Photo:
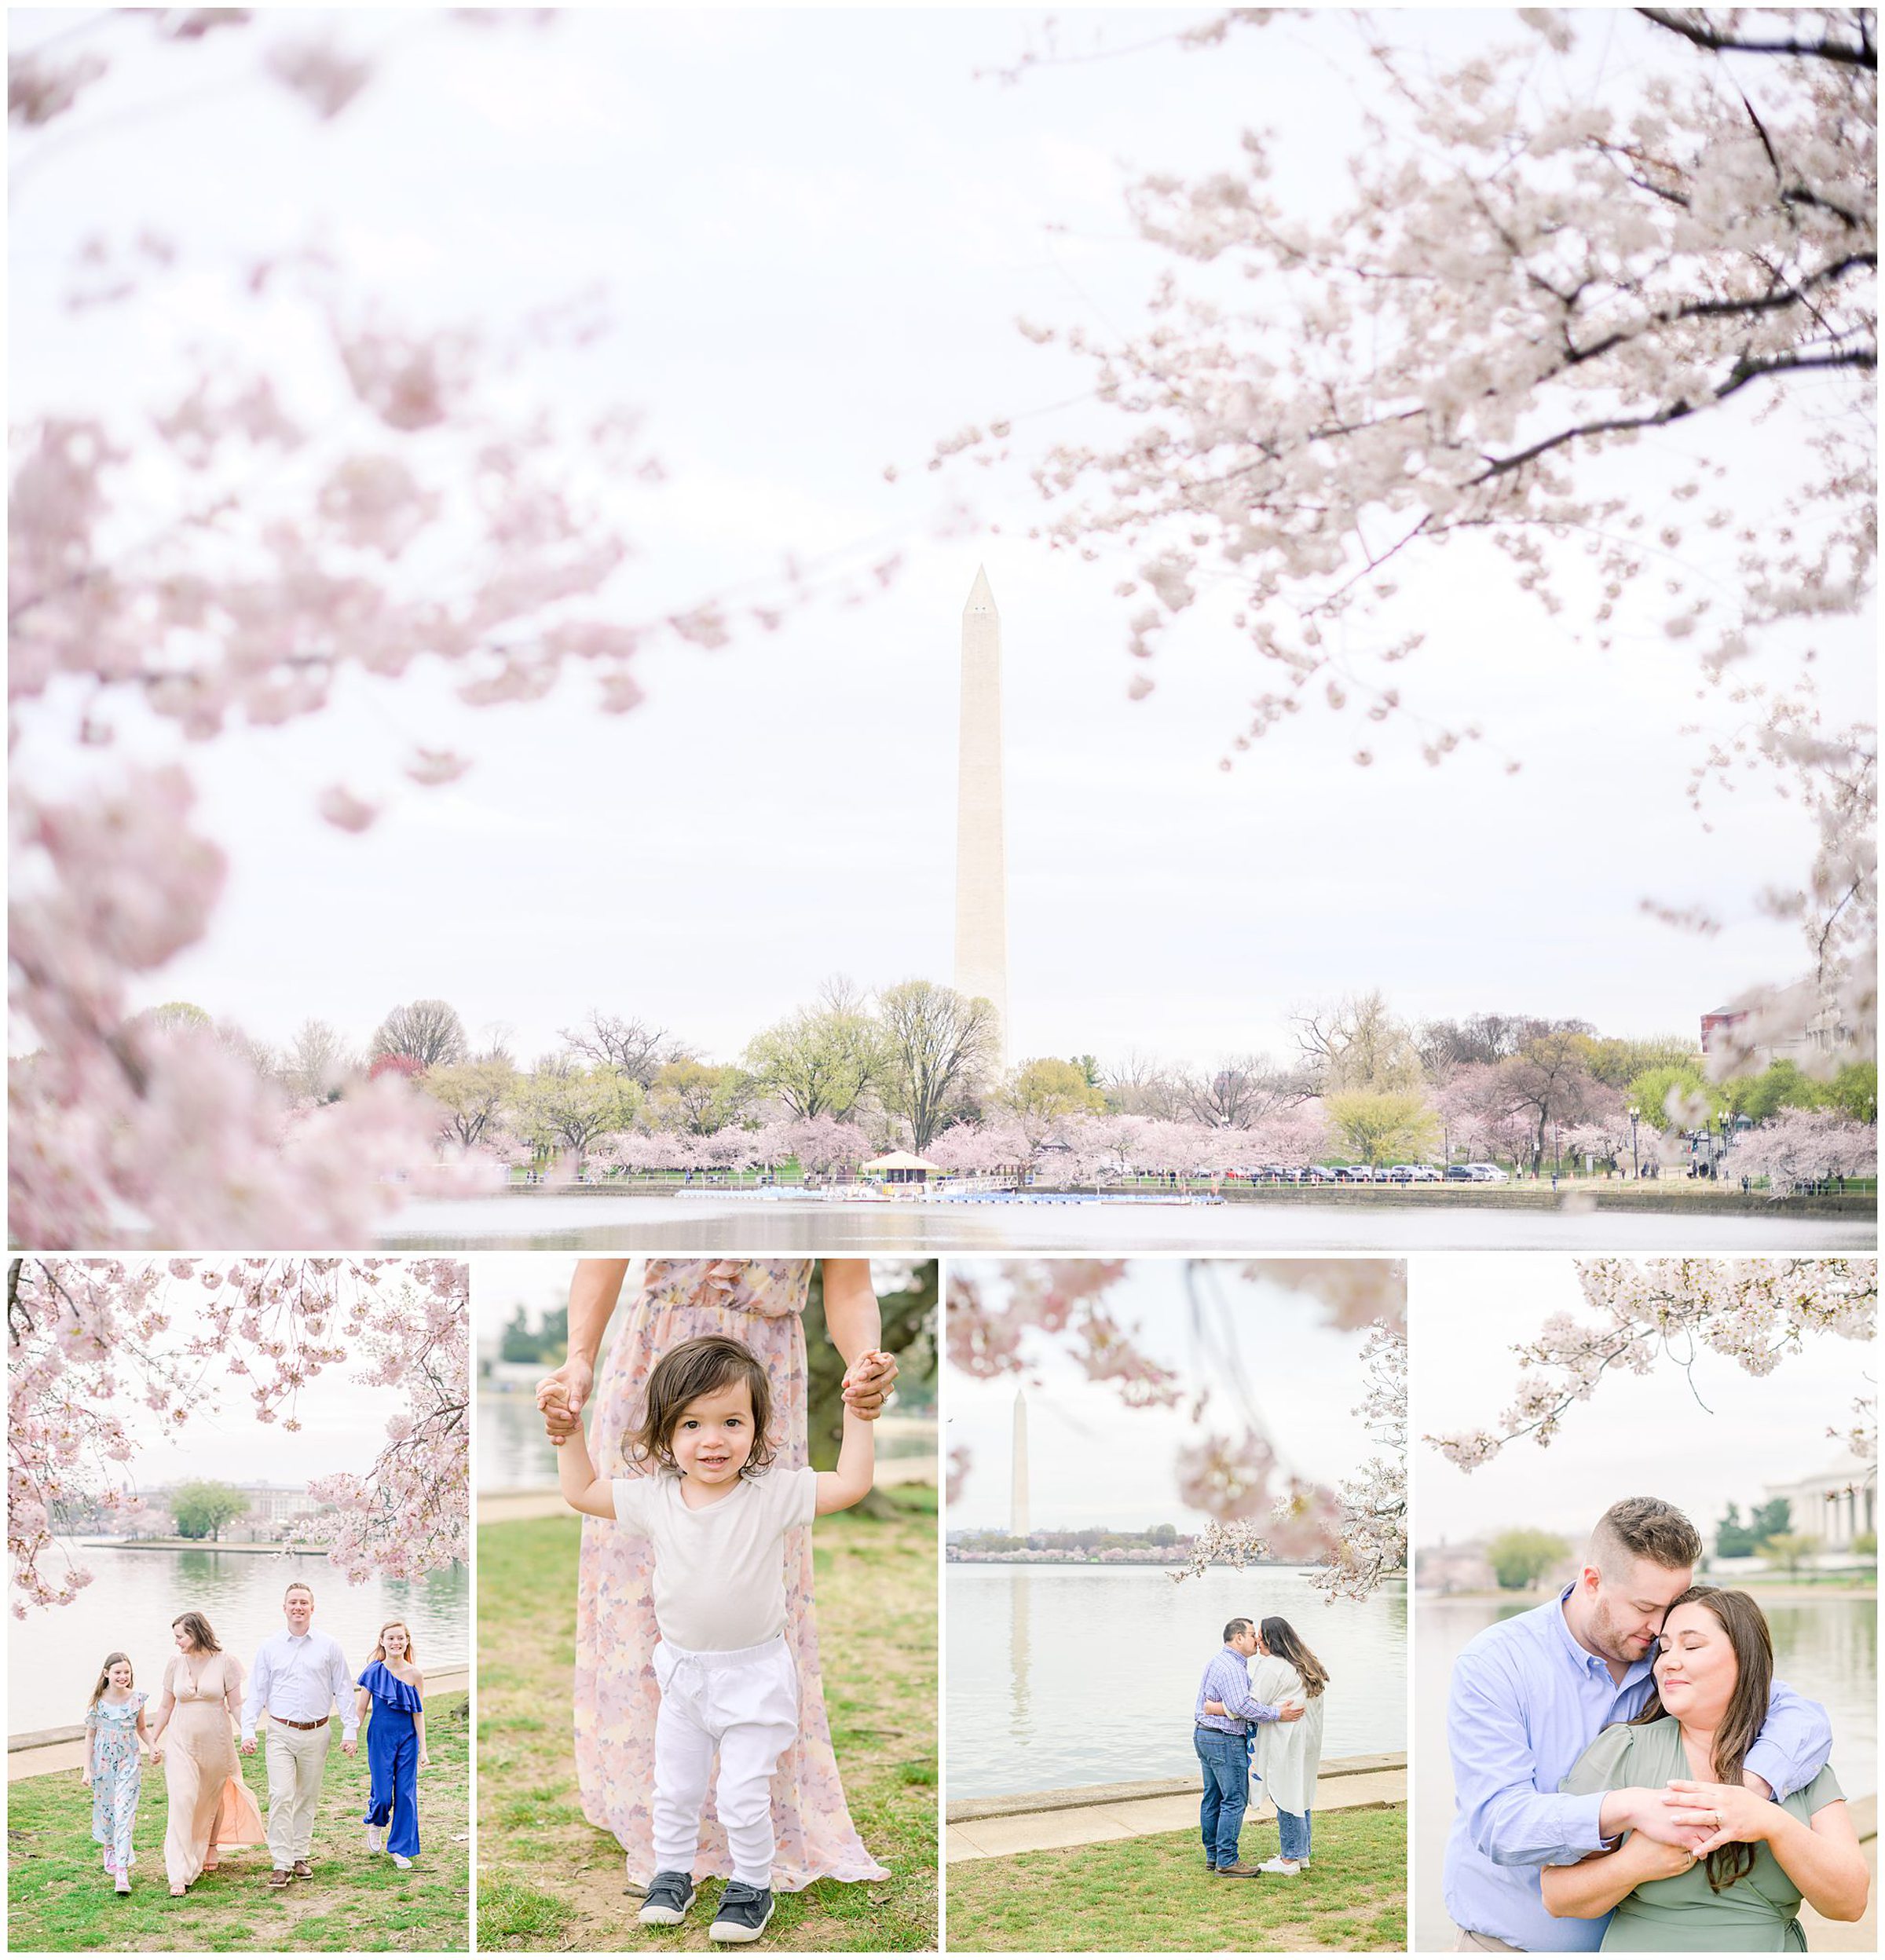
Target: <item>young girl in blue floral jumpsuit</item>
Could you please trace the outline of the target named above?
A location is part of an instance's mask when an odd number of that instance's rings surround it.
[[[148,1738],[145,1717],[145,1694],[134,1691],[132,1666],[127,1655],[115,1651],[107,1655],[88,1706],[86,1720],[86,1764],[82,1782],[93,1790],[93,1837],[103,1848],[103,1868],[114,1878],[116,1892],[130,1892],[130,1870],[134,1859],[132,1841],[141,1783],[142,1757]]]

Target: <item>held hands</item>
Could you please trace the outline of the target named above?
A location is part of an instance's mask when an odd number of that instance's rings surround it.
[[[1685,1846],[1654,1840],[1639,1832],[1631,1840],[1634,1862],[1645,1881],[1681,1876],[1692,1868],[1696,1862],[1696,1854]]]
[[[1678,1822],[1676,1811],[1691,1808],[1686,1799],[1678,1801],[1671,1790],[1633,1787],[1615,1793],[1623,1802],[1620,1827],[1634,1832],[1638,1838],[1692,1852],[1712,1834],[1712,1828]]]
[[[252,1737],[243,1739],[240,1745],[241,1753],[246,1756],[252,1756],[256,1753],[257,1745],[255,1739]]]
[[[865,1421],[873,1421],[880,1415],[891,1395],[899,1368],[895,1357],[884,1351],[873,1350],[860,1354],[847,1368],[842,1385],[842,1397],[846,1406]]]
[[[1702,1840],[1695,1848],[1698,1859],[1729,1841],[1759,1842],[1772,1835],[1777,1808],[1745,1786],[1673,1779],[1664,1793],[1675,1822],[1703,1832]]]
[[[343,1739],[341,1747],[344,1754],[350,1758],[357,1754],[357,1745],[356,1739],[350,1738]]]
[[[572,1355],[559,1368],[539,1381],[536,1392],[536,1403],[544,1420],[547,1439],[558,1447],[580,1427],[581,1413],[594,1387],[592,1364],[580,1355]]]

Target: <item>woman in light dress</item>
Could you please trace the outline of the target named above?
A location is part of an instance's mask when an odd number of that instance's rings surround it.
[[[624,1443],[643,1417],[648,1377],[657,1359],[683,1340],[705,1334],[727,1334],[749,1346],[766,1368],[773,1396],[773,1443],[782,1470],[809,1464],[807,1358],[803,1325],[813,1260],[653,1260],[595,1379],[605,1332],[618,1304],[629,1260],[579,1260],[570,1294],[569,1359],[539,1384],[537,1399],[552,1442],[571,1432],[595,1390],[589,1450],[600,1475],[624,1475]],[[579,1569],[573,1744],[584,1811],[592,1823],[612,1831],[624,1849],[631,1882],[644,1886],[655,1874],[651,1815],[653,1736],[659,1699],[650,1660],[657,1640],[650,1544],[603,1519],[585,1518]],[[775,1889],[793,1892],[824,1877],[858,1883],[886,1876],[852,1826],[830,1738],[812,1609],[813,1562],[809,1530],[788,1538],[787,1630],[800,1684],[800,1734],[774,1772]],[[879,1348],[881,1324],[866,1260],[822,1262],[825,1331],[846,1362],[845,1401],[868,1420],[880,1412],[896,1368],[862,1360]],[[724,1832],[709,1808],[697,1873],[731,1876]]]
[[[200,1874],[216,1869],[221,1849],[265,1842],[265,1831],[258,1808],[243,1781],[236,1746],[245,1672],[234,1657],[224,1652],[205,1616],[191,1611],[171,1623],[177,1652],[167,1666],[151,1739],[155,1756],[164,1766],[168,1804],[164,1852],[171,1896],[182,1896]]]
[[[1323,1743],[1328,1672],[1286,1619],[1272,1615],[1259,1623],[1257,1650],[1248,1662],[1252,1696],[1268,1705],[1295,1703],[1305,1711],[1300,1721],[1259,1723],[1251,1739],[1251,1772],[1277,1810],[1280,1854],[1259,1868],[1277,1875],[1296,1875],[1309,1866],[1312,1816]]]

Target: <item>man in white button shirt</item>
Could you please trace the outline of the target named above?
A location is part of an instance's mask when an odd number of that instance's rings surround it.
[[[265,1758],[269,1785],[267,1834],[273,1866],[269,1884],[279,1889],[296,1878],[309,1878],[313,1819],[330,1742],[330,1717],[337,1704],[342,1714],[344,1753],[355,1754],[358,1720],[352,1677],[338,1642],[311,1629],[315,1600],[310,1588],[298,1582],[288,1588],[283,1604],[287,1630],[262,1643],[251,1673],[242,1717],[242,1751],[254,1754],[258,1717],[265,1711],[269,1718]]]

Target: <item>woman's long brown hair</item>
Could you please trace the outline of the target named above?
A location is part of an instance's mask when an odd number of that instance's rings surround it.
[[[178,1627],[184,1628],[196,1647],[204,1653],[214,1654],[221,1651],[219,1644],[209,1622],[199,1611],[190,1611],[177,1617],[171,1623],[173,1630]]]
[[[1768,1711],[1773,1669],[1771,1636],[1762,1608],[1750,1593],[1737,1590],[1695,1585],[1672,1602],[1669,1611],[1690,1603],[1704,1606],[1722,1628],[1736,1658],[1737,1680],[1714,1736],[1714,1781],[1739,1786],[1747,1752],[1754,1744]],[[1744,1842],[1730,1842],[1710,1853],[1706,1867],[1711,1890],[1718,1893],[1752,1870],[1755,1848]],[[1649,1701],[1631,1725],[1644,1725],[1664,1715],[1658,1688],[1653,1687]]]
[[[1326,1669],[1287,1620],[1274,1616],[1263,1619],[1258,1629],[1264,1645],[1269,1653],[1293,1666],[1301,1679],[1308,1699],[1320,1698],[1330,1678]]]

